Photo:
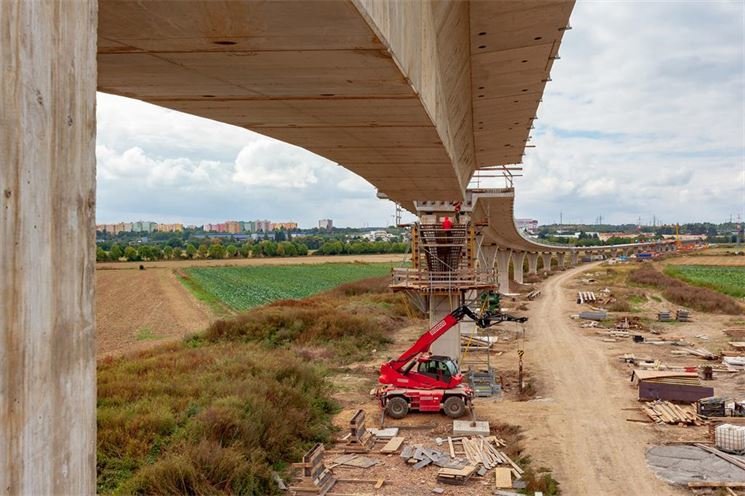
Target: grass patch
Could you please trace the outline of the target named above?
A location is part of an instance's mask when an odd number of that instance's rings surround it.
[[[184,269],[185,277],[180,278],[190,290],[201,300],[211,305],[218,304],[235,311],[242,311],[278,300],[304,298],[328,290],[345,283],[386,275],[390,273],[392,265],[381,263],[370,264],[364,263],[330,263],[322,264],[240,267],[196,267]]]
[[[717,266],[685,265],[666,265],[664,269],[664,273],[670,276],[675,277],[694,285],[709,288],[737,298],[745,298],[745,268],[741,267]]]
[[[98,448],[97,452],[98,492],[104,494],[274,494],[278,492],[271,477],[271,470],[298,458],[314,442],[328,440],[332,430],[330,415],[335,409],[322,368],[303,361],[289,352],[278,350],[269,352],[254,344],[220,343],[193,348],[181,343],[142,353],[134,358],[103,361],[98,368]]]
[[[156,340],[161,338],[162,336],[157,335],[153,330],[147,327],[139,329],[136,333],[135,338],[139,341]]]
[[[232,310],[226,305],[215,295],[207,291],[195,280],[183,271],[179,270],[174,272],[175,273],[179,281],[200,301],[206,304],[217,317],[226,317],[233,314]]]
[[[690,285],[679,279],[671,277],[658,271],[650,264],[644,264],[629,275],[629,280],[634,283],[647,286],[651,286],[662,290],[663,297],[673,303],[705,312],[735,315],[743,314],[743,310],[734,299],[711,289]]]
[[[402,326],[409,311],[403,296],[391,293],[387,288],[387,278],[377,278],[360,282],[343,285],[329,292],[302,300],[281,300],[240,315],[231,319],[217,320],[206,330],[205,338],[213,342],[230,341],[257,342],[270,349],[295,347],[299,352],[314,354],[314,347],[323,347],[342,364],[347,362],[367,357],[369,350],[383,346],[391,342],[389,336],[392,331]]]

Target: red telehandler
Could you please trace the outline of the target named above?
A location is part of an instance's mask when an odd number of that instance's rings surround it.
[[[526,322],[528,317],[515,317],[496,311],[484,311],[478,315],[466,306],[460,306],[445,317],[426,332],[407,350],[397,358],[383,364],[380,369],[379,386],[373,391],[386,414],[392,418],[399,419],[405,417],[409,411],[434,412],[444,411],[447,416],[454,418],[462,417],[470,407],[474,394],[473,389],[463,383],[463,377],[455,361],[451,357],[429,354],[431,344],[466,317],[474,321],[478,327],[484,329],[504,321]]]

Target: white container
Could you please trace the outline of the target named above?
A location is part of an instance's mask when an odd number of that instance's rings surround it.
[[[715,432],[715,446],[723,451],[734,453],[741,453],[745,452],[745,426],[740,426],[728,424],[723,424],[716,427]]]

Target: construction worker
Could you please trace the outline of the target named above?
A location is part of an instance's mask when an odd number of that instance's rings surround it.
[[[443,221],[442,220],[442,225],[443,231],[444,229],[448,235],[453,226],[453,224],[449,217],[445,217]]]

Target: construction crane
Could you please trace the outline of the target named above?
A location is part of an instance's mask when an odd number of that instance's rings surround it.
[[[388,416],[398,419],[405,417],[409,411],[432,412],[444,411],[447,416],[454,418],[462,417],[471,406],[474,395],[473,389],[463,384],[463,377],[456,362],[450,357],[430,354],[429,348],[435,341],[466,317],[474,321],[479,328],[487,328],[505,321],[526,322],[528,317],[514,317],[491,307],[483,310],[477,315],[469,307],[464,305],[457,308],[428,330],[408,349],[398,357],[381,365],[378,387],[373,392],[380,402],[382,408]]]

